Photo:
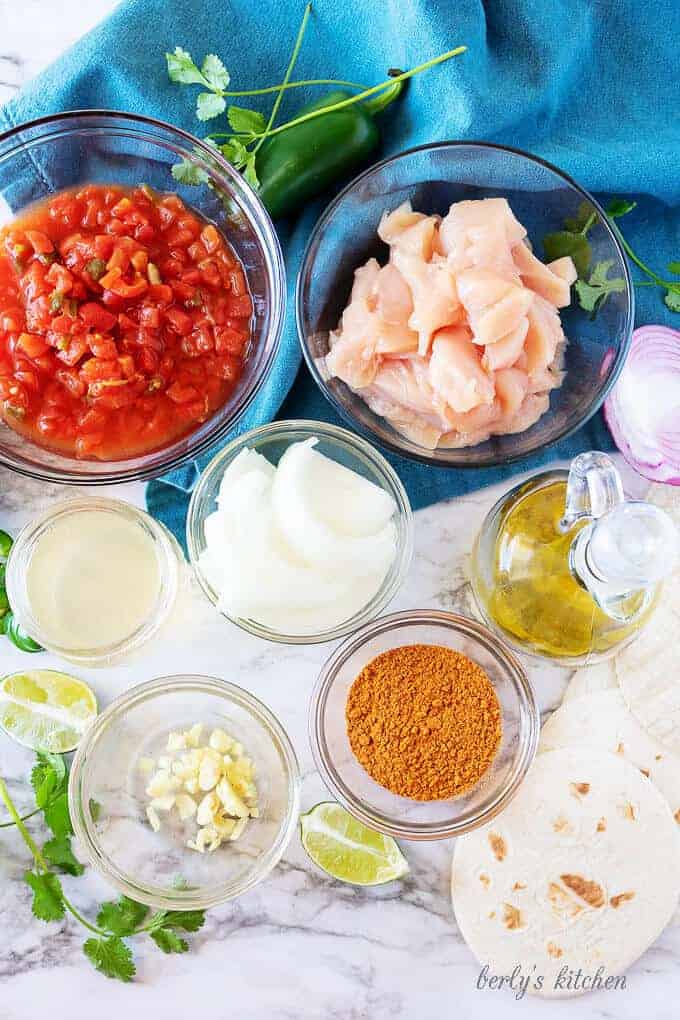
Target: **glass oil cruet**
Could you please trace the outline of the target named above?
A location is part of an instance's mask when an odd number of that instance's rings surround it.
[[[488,513],[472,552],[472,580],[474,593],[485,622],[521,651],[566,664],[582,664],[603,659],[634,637],[653,612],[664,578],[672,572],[679,551],[676,525],[664,511],[646,502],[625,499],[621,479],[611,458],[600,452],[587,452],[575,458],[569,470],[551,470],[538,474],[508,491]]]

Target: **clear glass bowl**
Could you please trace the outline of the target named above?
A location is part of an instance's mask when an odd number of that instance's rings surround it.
[[[396,454],[439,466],[478,467],[518,461],[568,436],[584,424],[599,409],[622,368],[630,342],[634,318],[634,298],[625,256],[617,237],[597,202],[581,187],[555,167],[527,153],[486,143],[444,142],[406,151],[372,166],[348,185],[323,213],[310,238],[297,281],[296,312],[300,340],[307,364],[320,389],[343,419],[355,429]],[[561,388],[552,391],[550,407],[537,423],[523,433],[493,437],[471,448],[427,450],[401,436],[385,419],[378,416],[345,383],[330,374],[326,365],[329,331],[335,329],[350,296],[354,270],[372,256],[385,263],[388,249],[376,235],[381,214],[409,199],[416,211],[445,214],[453,201],[506,196],[516,216],[523,223],[538,254],[542,255],[541,240],[547,233],[562,229],[565,217],[574,216],[582,202],[600,218],[589,234],[594,261],[611,260],[611,275],[625,278],[625,290],[611,295],[594,320],[574,303],[560,314],[569,341],[566,352],[566,376]]]
[[[295,829],[299,812],[300,776],[296,756],[287,734],[268,708],[246,690],[217,678],[191,675],[162,677],[132,688],[110,705],[88,729],[76,752],[69,779],[69,807],[75,833],[89,863],[120,892],[155,909],[185,910],[210,908],[240,895],[263,880],[281,858]],[[138,768],[140,757],[158,758],[164,751],[169,732],[188,729],[197,722],[203,723],[209,736],[210,728],[220,727],[243,744],[244,752],[254,760],[261,817],[250,820],[241,838],[204,855],[186,847],[187,832],[162,813],[162,827],[154,833],[146,817],[148,777]]]
[[[227,617],[242,628],[264,639],[289,644],[310,644],[333,640],[345,636],[375,617],[387,606],[401,586],[409,568],[413,552],[413,518],[407,493],[393,468],[369,443],[342,428],[322,422],[291,420],[271,423],[243,434],[221,450],[204,471],[193,491],[187,518],[187,543],[190,561],[203,591],[213,604],[217,605],[219,597],[201,567],[200,558],[206,547],[204,524],[207,517],[214,512],[222,478],[227,467],[244,448],[250,448],[261,454],[273,464],[277,464],[283,454],[290,445],[316,436],[319,440],[316,450],[361,475],[390,493],[398,507],[394,518],[397,534],[397,548],[393,563],[379,590],[371,601],[347,621],[332,629],[315,633],[287,634],[272,630],[250,619]]]
[[[216,150],[181,130],[161,122],[131,114],[105,111],[89,111],[59,114],[18,126],[0,136],[0,228],[10,221],[28,205],[63,189],[91,182],[133,186],[143,182],[162,192],[174,192],[224,233],[245,268],[254,306],[252,348],[232,397],[211,418],[188,435],[155,452],[116,462],[81,461],[45,450],[15,433],[0,421],[0,463],[30,477],[89,486],[157,477],[204,451],[229,433],[255,396],[270,371],[279,343],[285,307],[285,272],[279,242],[268,215],[258,197]],[[208,174],[209,186],[191,187],[178,184],[171,175],[171,166],[186,157]]]
[[[318,769],[331,794],[355,817],[368,826],[398,838],[424,841],[458,836],[488,822],[505,807],[519,787],[535,755],[540,729],[540,718],[531,685],[518,659],[484,626],[463,616],[444,612],[423,610],[397,613],[380,618],[353,635],[335,650],[323,667],[311,699],[309,719],[310,742]],[[454,799],[422,802],[395,795],[374,781],[355,758],[347,736],[345,717],[347,697],[354,679],[373,658],[389,649],[412,644],[442,645],[467,655],[487,672],[500,702],[502,713],[502,742],[496,757],[479,784],[466,794]]]
[[[12,546],[6,566],[6,588],[14,616],[32,638],[51,652],[69,661],[90,666],[108,666],[148,641],[159,629],[168,617],[175,603],[178,590],[180,566],[185,560],[175,537],[159,522],[143,511],[123,501],[95,496],[61,500],[23,528]],[[54,642],[34,614],[28,588],[28,568],[33,554],[41,540],[57,524],[66,518],[93,511],[108,515],[114,514],[135,525],[152,544],[158,568],[158,594],[148,616],[136,629],[114,644],[96,647],[63,645]],[[104,548],[101,563],[91,565],[99,572],[102,585],[106,584],[107,553]]]

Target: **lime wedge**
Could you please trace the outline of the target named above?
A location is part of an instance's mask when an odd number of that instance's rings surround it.
[[[97,704],[95,694],[82,680],[58,671],[38,669],[11,674],[5,677],[0,685],[0,727],[13,739],[31,749],[59,753],[70,751],[76,747],[89,723],[97,716]]]
[[[401,877],[409,871],[408,863],[393,838],[374,831],[355,819],[336,802],[322,802],[300,818],[302,844],[311,859],[324,871],[335,878],[354,885],[369,886],[383,884]]]

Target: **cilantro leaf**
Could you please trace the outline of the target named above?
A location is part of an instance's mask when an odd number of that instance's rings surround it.
[[[220,58],[214,54],[208,54],[204,59],[201,70],[203,76],[212,88],[219,90],[225,90],[228,86],[230,82],[230,75]]]
[[[199,185],[209,182],[209,175],[203,168],[184,158],[181,162],[172,166],[171,170],[173,178],[179,183],[186,185]]]
[[[189,932],[196,932],[202,927],[205,921],[205,910],[191,910],[189,911],[169,911],[165,913],[162,923],[162,927],[177,929]]]
[[[664,298],[665,305],[673,312],[680,312],[680,291],[667,289]]]
[[[607,215],[613,219],[619,218],[630,212],[636,207],[637,203],[634,201],[622,198],[615,198],[610,203],[606,210]]]
[[[45,821],[48,826],[56,837],[69,836],[73,834],[73,831],[69,813],[67,792],[62,792],[47,803],[43,810]]]
[[[246,181],[254,190],[258,190],[260,184],[256,169],[256,155],[254,152],[248,154],[248,158],[243,171],[243,176]]]
[[[609,277],[609,272],[614,260],[606,260],[596,264],[587,283],[581,279],[576,282],[575,287],[580,306],[585,310],[591,312],[593,316],[597,313],[611,293],[621,292],[625,290],[625,280],[621,277]]]
[[[264,117],[260,112],[245,108],[232,105],[228,107],[227,114],[229,123],[233,131],[241,133],[260,134],[266,129],[266,122]]]
[[[676,275],[680,275],[680,261],[673,261],[667,264],[667,268],[670,272]]]
[[[96,823],[99,819],[101,815],[102,807],[101,803],[94,799],[95,798],[90,798],[89,805],[90,814],[93,822]]]
[[[189,52],[177,46],[173,53],[166,53],[167,70],[171,81],[183,84],[195,84],[208,85],[209,83],[195,64]]]
[[[547,260],[552,261],[561,257],[570,256],[573,260],[579,276],[583,276],[588,272],[592,254],[590,245],[584,234],[563,230],[546,235],[543,240],[544,251]]]
[[[135,975],[136,971],[131,951],[119,937],[113,936],[107,938],[88,938],[83,945],[83,950],[86,956],[98,971],[108,977],[118,979],[124,982],[130,982]]]
[[[65,763],[61,755],[37,752],[37,760],[31,772],[31,784],[34,791],[36,806],[43,810],[54,793],[65,788],[67,775]]]
[[[242,169],[248,162],[249,154],[244,144],[238,139],[235,138],[218,147],[227,160],[238,170]]]
[[[24,875],[24,879],[33,891],[33,897],[32,910],[35,917],[46,922],[59,920],[63,919],[65,910],[61,885],[58,877],[50,873],[37,873],[28,870]]]
[[[187,952],[189,948],[188,942],[170,929],[164,928],[160,928],[151,932],[151,937],[158,947],[166,954]]]
[[[131,935],[147,916],[149,908],[125,896],[121,896],[118,901],[111,901],[103,903],[97,916],[97,925],[117,936],[124,936]]]
[[[75,876],[82,875],[85,869],[72,852],[70,836],[55,836],[44,844],[42,851],[43,856],[49,864],[59,868],[66,873]]]
[[[221,96],[212,92],[204,92],[199,94],[197,98],[196,113],[197,118],[202,121],[206,121],[216,117],[223,113],[226,107],[226,100]]]
[[[578,208],[575,217],[565,219],[564,224],[566,231],[573,233],[582,233],[592,218],[593,214],[593,207],[588,201],[583,201]]]

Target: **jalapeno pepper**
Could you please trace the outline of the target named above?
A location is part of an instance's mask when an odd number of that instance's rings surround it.
[[[375,97],[304,122],[266,140],[258,153],[257,162],[261,198],[273,218],[284,216],[301,207],[306,202],[359,167],[379,145],[380,135],[374,117],[395,99],[402,92],[404,81],[399,81]],[[351,97],[349,92],[333,91],[319,100],[304,107],[298,116],[338,103]]]

